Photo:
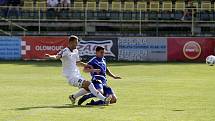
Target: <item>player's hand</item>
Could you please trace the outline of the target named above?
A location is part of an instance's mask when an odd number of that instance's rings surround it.
[[[94,69],[92,65],[86,65],[88,66],[84,66],[91,69]]]
[[[45,54],[45,58],[49,59],[51,55],[49,54]]]
[[[102,71],[99,69],[94,69],[92,70],[98,74]]]
[[[94,70],[92,66],[91,65],[88,65],[84,66],[84,67],[83,71],[87,73],[92,72]]]
[[[115,76],[112,78],[117,79],[123,79],[119,76]]]

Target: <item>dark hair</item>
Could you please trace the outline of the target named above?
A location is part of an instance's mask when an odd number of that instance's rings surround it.
[[[77,36],[73,35],[72,34],[69,38],[69,43],[70,41],[79,40]]]
[[[96,52],[101,51],[99,50],[104,50],[104,47],[98,46],[96,48]]]

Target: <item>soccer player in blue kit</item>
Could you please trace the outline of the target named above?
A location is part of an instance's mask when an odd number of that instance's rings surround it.
[[[91,80],[97,90],[101,92],[104,96],[112,96],[112,99],[110,101],[111,104],[116,103],[117,99],[116,95],[112,89],[107,85],[107,81],[106,74],[111,77],[115,79],[121,79],[121,77],[117,76],[112,73],[111,72],[107,67],[106,62],[104,55],[105,53],[105,49],[103,47],[99,46],[97,46],[96,49],[96,56],[91,59],[88,63],[88,65],[93,66],[94,69],[100,69],[100,72],[98,73],[92,72],[91,74],[92,80]],[[90,98],[95,97],[91,92],[91,94],[85,95],[81,98],[79,99],[78,104],[79,105],[80,105],[85,101]],[[90,103],[87,103],[87,105],[101,105],[105,104],[105,102],[101,100],[96,101],[92,100],[91,101]]]

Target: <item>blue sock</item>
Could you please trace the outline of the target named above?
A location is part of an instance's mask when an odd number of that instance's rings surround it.
[[[99,100],[94,102],[93,101],[92,105],[101,105],[105,104],[105,102],[101,100]]]
[[[97,97],[95,96],[91,93],[87,95],[86,96],[87,99],[94,97]]]
[[[79,105],[80,105],[88,99],[94,97],[95,97],[92,93],[91,94],[85,95],[83,97],[79,99],[78,104]]]

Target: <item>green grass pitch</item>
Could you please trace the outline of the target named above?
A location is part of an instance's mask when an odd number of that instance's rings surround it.
[[[215,67],[204,64],[192,63],[113,63],[109,63],[110,69],[116,74],[120,75],[123,79],[121,80],[114,80],[108,77],[108,83],[115,91],[118,97],[118,101],[117,104],[106,106],[95,106],[91,107],[83,106],[71,106],[67,96],[78,89],[68,85],[65,79],[61,74],[61,64],[59,61],[55,62],[43,62],[21,61],[17,62],[9,61],[2,61],[0,64],[0,121],[215,121]],[[84,77],[90,79],[88,74],[84,73]]]

